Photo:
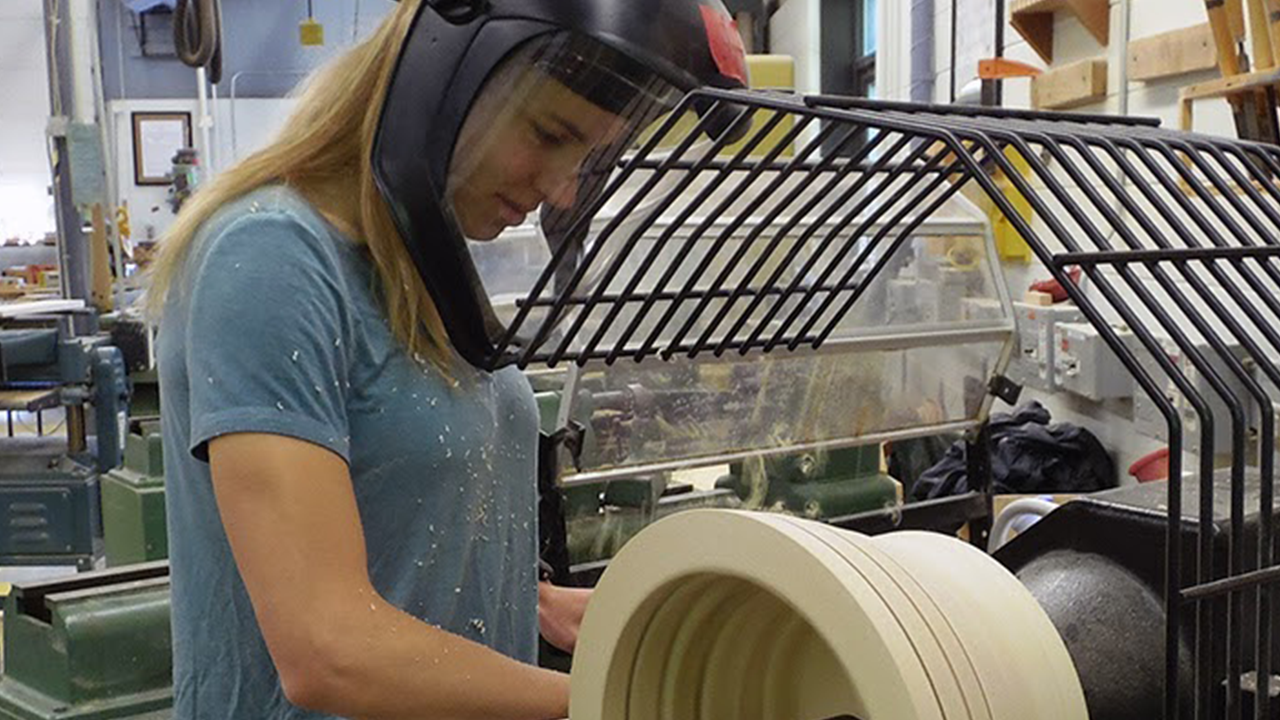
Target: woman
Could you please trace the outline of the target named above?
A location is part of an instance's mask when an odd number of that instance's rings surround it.
[[[559,718],[568,714],[568,678],[533,666],[540,615],[545,637],[571,649],[586,599],[582,593],[537,585],[536,414],[529,385],[514,367],[488,372],[494,316],[466,250],[469,240],[491,239],[539,207],[547,218],[575,219],[591,199],[589,176],[605,172],[621,146],[679,90],[707,82],[731,88],[742,81],[741,48],[725,35],[727,16],[717,0],[499,0],[419,3],[407,0],[395,8],[377,31],[313,80],[279,140],[213,180],[193,197],[164,241],[148,300],[160,318],[159,355],[164,420],[172,588],[176,718]]]

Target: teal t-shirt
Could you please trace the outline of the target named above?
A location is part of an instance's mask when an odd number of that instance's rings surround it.
[[[169,297],[158,337],[172,590],[175,716],[183,720],[317,718],[287,702],[232,556],[215,501],[206,454],[207,442],[224,434],[247,432],[287,435],[328,448],[348,463],[367,546],[369,572],[375,588],[391,603],[418,618],[528,663],[536,660],[537,624],[536,406],[527,380],[513,367],[491,374],[475,371],[459,361],[450,378],[406,352],[393,336],[379,301],[371,262],[360,247],[339,233],[296,193],[279,186],[260,189],[219,211],[204,226]]]

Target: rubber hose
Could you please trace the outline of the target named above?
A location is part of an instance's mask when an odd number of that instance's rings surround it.
[[[210,82],[216,84],[220,81],[221,69],[221,12],[218,0],[177,0],[174,15],[174,35],[176,52],[183,63],[191,67],[206,67],[210,72]]]
[[[1017,520],[1029,516],[1043,517],[1059,507],[1057,504],[1040,498],[1023,498],[1010,503],[995,520],[989,536],[988,552],[993,552],[1001,547],[1009,540],[1007,536]]]

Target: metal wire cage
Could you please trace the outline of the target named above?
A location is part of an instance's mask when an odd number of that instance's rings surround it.
[[[921,223],[944,212],[955,193],[977,187],[1002,211],[1127,369],[1159,417],[1170,446],[1165,553],[1165,717],[1271,717],[1270,679],[1275,638],[1271,586],[1279,577],[1273,533],[1277,390],[1280,386],[1280,240],[1280,150],[1256,144],[1161,130],[1156,121],[703,90],[690,94],[604,182],[595,210],[611,209],[607,223],[584,218],[575,236],[559,244],[529,290],[511,304],[507,334],[493,362],[513,357],[522,365],[590,362],[814,350],[877,321],[857,311],[865,292]],[[753,129],[735,145],[704,136],[710,118],[736,112]],[[1035,212],[1025,218],[992,177],[1000,171]],[[1225,522],[1215,512],[1215,470],[1228,475]],[[1215,561],[1214,541],[1226,529],[1226,563]],[[1184,557],[1183,532],[1189,526],[1197,539]],[[1079,267],[1088,283],[1072,283],[1068,269]],[[1184,507],[1184,485],[1194,493],[1196,507]],[[1194,659],[1191,670],[1180,669],[1179,652]],[[1248,678],[1265,690],[1244,694]]]
[[[916,122],[948,137],[932,139],[965,158],[966,178],[979,184],[1002,209],[1113,350],[1163,418],[1170,447],[1165,583],[1166,639],[1165,717],[1272,717],[1270,685],[1275,619],[1269,584],[1280,576],[1274,560],[1274,466],[1278,341],[1277,248],[1277,150],[1267,146],[1163,131],[1150,125],[1085,118],[1018,115],[958,115],[939,108],[883,106],[873,115],[887,123]],[[985,161],[1002,169],[1035,210],[1034,224],[1020,217],[979,169]],[[1187,514],[1196,524],[1194,555],[1184,555],[1182,525]],[[1082,292],[1064,274],[1074,265],[1090,280],[1091,293]],[[1225,523],[1227,551],[1225,564],[1215,561],[1214,542]],[[871,108],[857,103],[822,100],[866,118]],[[1179,647],[1187,646],[1194,670],[1179,672]],[[1029,164],[1032,173],[1022,178],[1008,158],[1016,154]],[[1226,524],[1215,510],[1215,493],[1226,489]],[[1194,687],[1186,707],[1180,708],[1180,683]],[[1198,507],[1184,512],[1184,497],[1197,497]],[[1230,480],[1215,488],[1215,467]],[[1184,473],[1184,450],[1195,465]],[[1184,493],[1183,482],[1192,482],[1197,493]],[[1243,692],[1252,684],[1251,703]]]

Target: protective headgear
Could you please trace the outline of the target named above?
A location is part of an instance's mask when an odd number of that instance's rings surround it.
[[[512,362],[497,346],[506,329],[491,298],[502,291],[488,286],[472,251],[540,209],[541,230],[550,244],[568,242],[567,231],[594,202],[619,158],[644,128],[695,87],[740,88],[747,84],[746,57],[734,24],[720,0],[423,0],[404,44],[384,102],[372,158],[373,174],[418,272],[435,303],[454,349],[473,366],[491,369]]]

